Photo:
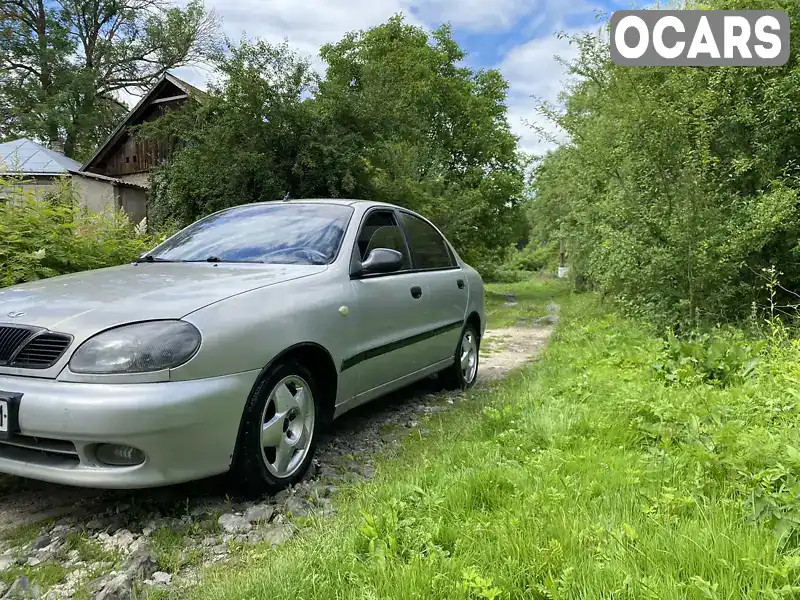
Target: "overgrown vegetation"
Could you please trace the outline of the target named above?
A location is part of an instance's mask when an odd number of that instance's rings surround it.
[[[747,343],[741,333],[734,330],[721,332],[712,335],[708,333],[695,333],[685,339],[679,339],[672,333],[665,342],[661,362],[653,366],[667,383],[692,386],[701,383],[723,387],[742,382],[754,374],[760,352],[767,343],[763,340]]]
[[[38,198],[17,180],[0,178],[0,195],[5,198],[0,204],[0,287],[78,271],[122,264],[130,261],[155,246],[159,239],[138,229],[120,210],[94,214],[81,207],[68,179],[61,181],[45,198]]]
[[[536,170],[534,212],[537,240],[567,236],[573,270],[590,281],[596,288],[659,321],[683,327],[745,318],[763,282],[762,269],[774,264],[785,274],[781,284],[794,291],[800,284],[798,191],[800,187],[800,117],[796,110],[800,65],[797,60],[800,40],[793,36],[789,63],[780,68],[692,68],[680,67],[628,68],[611,64],[606,32],[579,36],[571,40],[580,53],[569,69],[575,80],[565,91],[566,110],[543,105],[542,109],[569,137],[569,141],[544,159]],[[789,0],[713,0],[701,3],[703,8],[730,9],[780,9],[788,12],[794,30],[800,26],[799,4]],[[778,304],[796,303],[796,298],[784,293]]]
[[[379,462],[375,480],[342,491],[337,518],[319,520],[309,533],[277,549],[257,547],[240,566],[213,569],[190,597],[212,600],[295,596],[325,599],[398,598],[476,599],[645,598],[661,599],[788,598],[800,593],[800,524],[796,478],[800,470],[800,435],[796,426],[800,393],[800,343],[753,348],[746,335],[730,333],[728,343],[759,362],[755,369],[720,386],[717,378],[690,378],[677,385],[663,380],[652,367],[663,359],[663,342],[641,323],[612,314],[593,294],[565,295],[562,287],[541,288],[507,285],[491,292],[532,298],[537,305],[558,301],[564,320],[541,360],[501,385],[473,393],[457,410],[435,417],[429,437],[408,439],[402,452]]]
[[[397,17],[368,30],[352,33],[320,50],[328,68],[324,79],[286,45],[275,46],[262,42],[231,43],[214,61],[220,77],[203,101],[138,129],[137,135],[175,145],[176,153],[155,175],[151,205],[154,220],[186,224],[212,211],[239,204],[284,198],[325,197],[364,198],[395,203],[421,212],[441,227],[467,261],[481,267],[502,262],[507,247],[526,236],[527,226],[522,209],[526,160],[519,152],[508,123],[506,103],[507,83],[497,70],[474,71],[460,64],[465,55],[446,26],[430,33]]]
[[[542,243],[532,240],[520,249],[515,246],[510,246],[504,253],[498,253],[498,262],[486,261],[480,264],[480,271],[484,281],[511,283],[527,281],[537,275],[554,275],[557,271],[559,260],[559,249],[558,242],[550,242]]]

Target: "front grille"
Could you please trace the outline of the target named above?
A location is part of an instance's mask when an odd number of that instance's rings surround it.
[[[0,330],[0,366],[9,366],[18,368],[37,369],[45,369],[54,365],[62,356],[70,344],[73,338],[69,335],[50,332],[45,329],[27,326],[13,326],[1,325]]]
[[[24,327],[0,326],[0,365],[4,365],[11,359],[22,343],[32,335],[35,330]]]
[[[0,458],[13,460],[48,466],[63,468],[73,468],[79,465],[80,461],[78,452],[74,444],[67,441],[44,438],[38,438],[22,435],[13,435],[8,439],[0,440]]]
[[[19,368],[42,369],[48,368],[57,362],[61,357],[71,342],[71,337],[63,334],[49,333],[43,333],[36,336],[26,343],[13,360],[11,366]]]

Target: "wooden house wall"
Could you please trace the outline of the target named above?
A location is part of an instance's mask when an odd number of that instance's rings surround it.
[[[132,136],[124,135],[122,144],[110,153],[99,171],[106,176],[117,177],[139,173],[148,172],[167,158],[170,150],[169,145],[165,143],[157,143],[147,140],[136,139]],[[142,119],[138,120],[137,124],[157,119],[171,108],[181,105],[182,101],[153,105],[147,111]]]

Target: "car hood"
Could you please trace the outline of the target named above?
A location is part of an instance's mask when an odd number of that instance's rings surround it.
[[[38,326],[61,332],[79,334],[90,330],[97,331],[129,322],[155,319],[180,318],[205,306],[247,291],[323,272],[326,266],[203,263],[140,263],[65,275],[0,289],[0,322]]]

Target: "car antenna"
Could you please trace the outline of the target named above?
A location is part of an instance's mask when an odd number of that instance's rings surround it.
[[[285,202],[290,200],[290,193],[291,192],[287,191],[282,201]]]

